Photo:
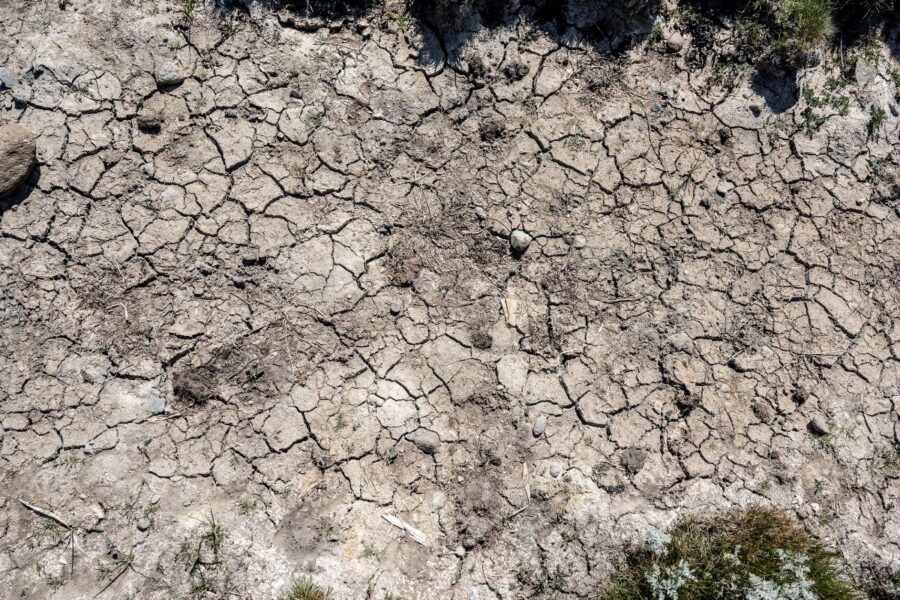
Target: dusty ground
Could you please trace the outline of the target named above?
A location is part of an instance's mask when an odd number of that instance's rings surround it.
[[[720,77],[688,47],[675,54],[648,40],[615,59],[583,41],[578,30],[536,26],[524,16],[510,26],[438,37],[426,25],[391,13],[321,30],[262,7],[214,14],[200,5],[189,20],[173,2],[136,0],[0,1],[0,61],[17,79],[0,92],[0,120],[24,123],[37,135],[39,167],[24,190],[0,206],[0,590],[8,598],[277,598],[293,576],[310,575],[342,598],[593,598],[620,555],[621,545],[686,514],[755,503],[787,508],[856,563],[900,559],[900,128],[890,47],[871,45],[799,73],[798,85],[768,89],[743,72]],[[511,254],[508,236],[517,227],[535,238],[521,257]]]

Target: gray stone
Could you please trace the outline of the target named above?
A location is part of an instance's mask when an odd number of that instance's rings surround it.
[[[587,245],[587,241],[584,235],[577,235],[573,237],[572,246],[577,249],[582,249]]]
[[[36,164],[36,146],[34,137],[29,129],[19,124],[14,123],[0,126],[0,198],[13,193],[28,177]]]
[[[424,429],[420,429],[408,435],[407,438],[415,444],[423,453],[431,455],[435,454],[439,450],[441,443],[440,438],[436,432]]]
[[[186,78],[181,68],[173,62],[166,62],[158,65],[155,76],[158,86],[165,87],[175,86],[181,84]]]
[[[647,455],[646,451],[636,448],[628,448],[622,455],[620,462],[627,473],[633,475],[639,472],[643,467],[647,459]]]
[[[667,340],[672,347],[677,350],[686,352],[690,350],[692,343],[691,337],[686,332],[676,332],[668,337]]]
[[[0,68],[0,90],[8,89],[12,89],[17,84],[17,80],[14,74],[9,69],[5,68]]]
[[[558,478],[561,474],[562,470],[560,466],[556,464],[552,464],[549,469],[550,475],[554,478]]]
[[[540,415],[535,421],[532,428],[532,432],[535,437],[540,437],[544,433],[546,426],[547,420],[545,415]]]
[[[138,530],[143,532],[149,530],[152,525],[151,521],[147,518],[142,518],[138,520],[137,525]]]
[[[533,238],[525,232],[517,229],[512,232],[510,236],[510,246],[513,252],[517,254],[523,253],[527,250],[531,243]]]
[[[820,415],[815,415],[810,421],[808,425],[809,429],[814,433],[818,435],[827,435],[829,432],[829,428],[827,423],[825,419]]]
[[[145,406],[147,411],[153,414],[159,414],[165,412],[165,401],[163,397],[156,395],[152,395],[148,400]]]

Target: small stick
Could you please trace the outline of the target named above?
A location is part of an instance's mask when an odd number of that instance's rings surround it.
[[[25,501],[20,498],[19,500],[22,505],[36,514],[40,517],[50,519],[68,530],[69,536],[69,541],[71,552],[71,558],[70,571],[73,576],[74,573],[76,541],[75,534],[75,529],[56,514],[48,510],[40,508]]]
[[[31,504],[21,499],[18,499],[23,506],[42,517],[47,518],[54,521],[65,528],[70,530],[74,528],[70,525],[61,518],[61,517],[50,511]]]

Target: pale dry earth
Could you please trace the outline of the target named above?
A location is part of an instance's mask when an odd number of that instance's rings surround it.
[[[36,136],[39,167],[21,192],[0,202],[0,589],[7,598],[278,598],[294,576],[309,575],[343,598],[595,598],[628,543],[683,516],[752,503],[785,508],[852,563],[900,561],[900,124],[890,47],[870,44],[800,72],[797,103],[752,83],[752,72],[714,81],[715,69],[645,41],[616,59],[594,50],[575,27],[559,32],[526,19],[454,38],[392,13],[320,28],[263,7],[217,13],[198,5],[191,20],[172,2],[106,0],[0,1],[0,63],[16,80],[0,86],[0,121],[24,123]],[[510,252],[509,235],[519,228],[534,239],[520,257]],[[209,534],[213,521],[224,533],[217,545]],[[805,113],[811,97],[831,99]],[[886,109],[873,128],[872,105]]]

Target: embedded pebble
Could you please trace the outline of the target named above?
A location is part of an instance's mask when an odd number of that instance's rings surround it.
[[[532,428],[532,432],[534,437],[540,437],[544,433],[546,426],[547,420],[545,415],[540,415],[535,421]]]
[[[440,438],[436,432],[424,429],[420,429],[408,435],[407,438],[415,444],[423,453],[431,455],[435,454],[439,450],[441,443]]]

